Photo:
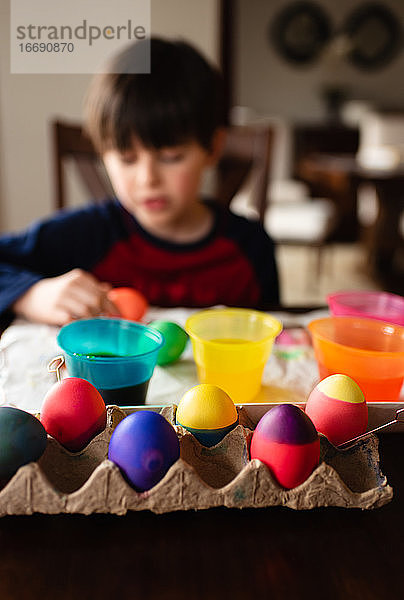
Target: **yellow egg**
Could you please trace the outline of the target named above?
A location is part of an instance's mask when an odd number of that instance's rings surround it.
[[[325,378],[317,384],[317,391],[318,390],[329,397],[352,403],[360,403],[364,402],[364,395],[358,384],[353,379],[346,375],[340,374],[335,374]]]
[[[187,391],[182,398],[177,408],[176,415],[176,422],[194,434],[197,439],[203,444],[207,446],[211,446],[216,444],[232,429],[238,424],[238,415],[237,410],[233,402],[226,392],[217,386],[210,384],[200,384]]]

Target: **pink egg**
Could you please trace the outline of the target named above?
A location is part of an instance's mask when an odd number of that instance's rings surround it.
[[[311,392],[307,400],[305,412],[310,417],[318,431],[327,437],[330,442],[337,446],[365,432],[368,424],[368,408],[363,394],[356,382],[347,375],[336,374],[323,379]]]
[[[297,406],[290,404],[282,404],[271,409],[262,417],[253,433],[250,450],[251,458],[257,458],[267,465],[274,477],[281,486],[288,489],[296,487],[305,481],[310,475],[319,462],[320,454],[320,446],[318,434],[309,417]]]

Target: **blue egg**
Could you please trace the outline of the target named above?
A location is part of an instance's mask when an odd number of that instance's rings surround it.
[[[222,441],[225,436],[237,426],[238,420],[236,422],[226,427],[220,428],[214,430],[202,429],[195,429],[188,426],[184,428],[191,433],[203,446],[208,447],[212,447],[216,445]]]
[[[138,491],[144,491],[150,489],[160,481],[169,469],[178,459],[180,455],[180,447],[176,432],[172,425],[161,415],[152,411],[141,410],[131,414],[121,421],[113,432],[109,445],[108,458],[116,464],[130,484]]]
[[[47,443],[47,434],[43,426],[39,420],[31,414],[25,411],[16,408],[8,407],[0,407],[0,479],[8,479],[22,466],[30,462],[37,461],[41,456],[45,450]]]
[[[217,386],[212,384],[200,384],[188,390],[181,399],[176,411],[176,423],[186,429],[203,445],[207,447],[211,447],[217,444],[232,430],[238,425],[238,415],[236,407],[231,399],[226,392]]]

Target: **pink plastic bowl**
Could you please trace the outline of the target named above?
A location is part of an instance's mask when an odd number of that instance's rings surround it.
[[[353,316],[370,318],[385,321],[404,326],[404,298],[398,295],[385,292],[373,291],[350,291],[346,292],[338,292],[327,295],[327,302],[332,316]]]

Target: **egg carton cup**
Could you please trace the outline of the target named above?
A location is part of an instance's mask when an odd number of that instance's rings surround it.
[[[254,426],[244,408],[239,407],[239,425],[214,447],[208,448],[201,445],[193,435],[180,426],[175,425],[175,405],[162,408],[160,412],[176,429],[180,444],[180,457],[160,482],[151,489],[141,493],[134,490],[127,482],[116,465],[107,459],[109,441],[114,429],[127,413],[119,407],[111,406],[107,407],[107,427],[81,451],[76,453],[70,452],[49,435],[46,450],[40,460],[21,467],[9,481],[0,483],[0,516],[15,515],[74,513],[84,514],[103,513],[123,515],[130,511],[148,510],[157,513],[184,510],[197,510],[223,506],[231,508],[261,508],[273,506],[286,506],[292,509],[305,510],[328,506],[368,509],[380,507],[391,500],[394,492],[380,470],[377,438],[373,434],[345,452],[336,451],[324,438],[321,443],[321,462],[304,483],[291,490],[284,489],[275,481],[266,465],[257,459],[249,460],[249,444]]]

